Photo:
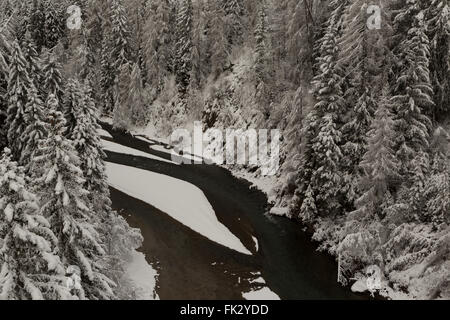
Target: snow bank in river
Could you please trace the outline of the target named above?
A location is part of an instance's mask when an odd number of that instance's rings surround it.
[[[170,163],[175,164],[175,163],[170,161],[142,151],[131,148],[112,142],[106,140],[102,140],[103,149],[112,152],[138,156],[148,158],[154,160]]]
[[[247,300],[280,300],[279,296],[277,295],[267,287],[264,287],[260,289],[259,290],[247,292],[242,294],[243,298]]]
[[[159,300],[159,298],[155,291],[156,287],[156,280],[158,275],[151,265],[148,264],[143,253],[135,251],[132,257],[130,262],[127,266],[125,271],[128,279],[130,280],[132,284],[138,300]]]
[[[109,184],[113,187],[133,197],[146,202],[157,208],[188,227],[213,241],[242,253],[251,255],[251,253],[234,234],[219,222],[211,205],[201,190],[195,186],[191,184],[178,179],[144,170],[117,164],[107,163],[107,171]]]

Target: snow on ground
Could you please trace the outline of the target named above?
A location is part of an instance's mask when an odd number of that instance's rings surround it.
[[[137,295],[137,300],[159,300],[159,298],[155,291],[156,285],[156,281],[158,274],[156,270],[152,266],[148,264],[143,253],[135,251],[134,252],[130,262],[127,266],[125,271],[128,279],[130,280]]]
[[[102,139],[102,143],[104,150],[110,151],[112,152],[125,154],[129,155],[133,155],[137,156],[144,157],[154,160],[165,162],[173,164],[177,164],[176,163],[166,159],[158,157],[154,155],[131,148],[112,142],[105,140]]]
[[[113,138],[110,133],[103,129],[98,129],[98,133],[99,135],[104,137]]]
[[[250,280],[250,283],[254,285],[258,285],[261,287],[258,289],[254,289],[249,292],[246,292],[242,293],[243,298],[247,300],[280,300],[279,296],[266,286],[266,282],[264,278],[260,276],[262,274],[259,272],[252,272],[253,275],[258,276],[259,274],[259,277],[252,280]]]
[[[263,288],[257,290],[244,293],[242,293],[242,297],[246,300],[280,300],[280,297],[272,291],[267,287],[263,287]]]
[[[259,250],[259,243],[257,238],[253,236],[252,237],[255,244],[256,252],[260,251]]]
[[[164,175],[155,173],[148,171],[126,166],[111,163],[107,163],[107,171],[109,184],[113,187],[133,197],[146,202],[162,211],[183,224],[211,240],[232,249],[245,254],[251,255],[251,253],[233,233],[227,228],[219,222],[211,205],[201,190],[195,186],[187,182]]]

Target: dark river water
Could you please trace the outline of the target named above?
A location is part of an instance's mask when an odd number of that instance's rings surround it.
[[[234,177],[226,170],[217,166],[197,165],[178,165],[136,156],[107,152],[109,162],[125,165],[167,175],[191,183],[202,190],[214,209],[219,220],[232,231],[254,255],[245,255],[220,245],[195,232],[149,204],[133,198],[115,189],[111,189],[113,207],[122,214],[133,227],[140,228],[144,237],[144,242],[140,251],[146,254],[147,259],[158,271],[157,293],[161,299],[242,299],[242,293],[257,289],[263,286],[254,280],[262,276],[268,287],[282,299],[367,299],[366,295],[357,295],[337,283],[337,265],[332,257],[316,251],[317,247],[301,229],[297,223],[286,218],[267,215],[267,199],[264,193],[251,187],[250,183]],[[109,125],[103,124],[104,129],[111,133],[114,142],[152,154],[162,158],[170,159],[170,154],[149,149],[152,142],[146,142],[123,133],[113,131]],[[259,248],[257,252],[252,236],[258,238]]]

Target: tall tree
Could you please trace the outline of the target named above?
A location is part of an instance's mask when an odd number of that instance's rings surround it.
[[[40,141],[39,151],[33,160],[32,166],[33,178],[42,201],[42,211],[49,221],[51,228],[58,240],[58,252],[65,267],[78,266],[81,270],[81,288],[73,292],[81,299],[110,299],[114,295],[111,287],[114,283],[105,276],[105,267],[100,262],[105,253],[97,228],[99,228],[98,219],[90,208],[88,200],[88,191],[83,188],[85,181],[80,167],[80,160],[72,142],[64,136],[65,126],[65,121],[61,112],[57,111],[57,100],[53,95],[48,98],[49,112],[46,128],[49,133],[48,137]]]
[[[12,45],[11,60],[9,68],[8,89],[8,115],[7,119],[8,131],[8,141],[14,157],[19,158],[23,147],[20,137],[25,128],[25,122],[24,118],[25,112],[25,107],[28,100],[28,92],[32,86],[32,82],[27,71],[27,63],[18,42],[14,41]]]
[[[39,141],[45,138],[47,134],[44,123],[45,119],[44,105],[38,94],[37,89],[32,85],[28,94],[28,101],[25,106],[24,115],[24,120],[26,124],[25,130],[23,132],[21,137],[23,148],[20,158],[20,163],[25,166],[28,166],[33,156],[37,150]]]
[[[397,154],[406,166],[415,156],[417,152],[423,150],[428,146],[429,132],[431,125],[430,117],[426,116],[432,114],[434,105],[432,100],[433,90],[431,83],[429,68],[429,62],[430,50],[428,37],[425,32],[424,19],[423,11],[416,12],[416,1],[411,1],[404,11],[398,14],[396,18],[399,22],[402,16],[406,11],[408,17],[412,14],[412,23],[406,37],[399,46],[399,56],[398,58],[401,62],[401,67],[397,74],[393,97],[392,100],[396,107],[396,130],[398,134],[399,145]]]
[[[8,148],[0,159],[0,241],[2,245],[0,252],[0,298],[7,300],[17,300],[70,299],[72,296],[66,285],[65,270],[57,254],[58,239],[52,231],[48,220],[41,214],[38,199],[30,190],[23,168],[18,166],[12,159]]]
[[[192,0],[182,0],[178,3],[176,19],[176,34],[175,57],[175,66],[174,71],[176,75],[176,78],[180,93],[185,94],[190,82],[190,77],[192,66],[192,23],[193,11]]]

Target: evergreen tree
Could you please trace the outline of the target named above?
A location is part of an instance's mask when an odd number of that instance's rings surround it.
[[[428,146],[429,132],[431,125],[431,121],[427,115],[432,113],[434,104],[432,100],[433,90],[431,83],[429,71],[429,41],[424,29],[423,12],[414,12],[415,1],[411,1],[409,5],[405,10],[414,15],[412,25],[407,34],[406,38],[400,45],[400,59],[402,66],[396,78],[395,93],[392,100],[395,105],[396,117],[396,129],[399,139],[398,155],[406,166],[415,156],[416,152],[423,150]],[[399,18],[401,13],[395,18]]]
[[[127,14],[121,0],[112,0],[111,5],[111,23],[112,27],[111,34],[112,39],[111,40],[113,46],[111,51],[112,55],[112,67],[117,73],[122,65],[126,64],[132,60],[132,55],[130,41],[130,33],[128,23]]]
[[[2,245],[0,252],[0,298],[7,300],[17,300],[70,299],[72,296],[66,285],[65,270],[57,254],[58,239],[52,231],[48,220],[41,214],[37,197],[31,192],[22,168],[12,161],[7,148],[0,161],[0,241]]]
[[[66,22],[62,18],[61,20],[54,1],[48,0],[43,0],[43,5],[44,9],[43,13],[44,17],[43,26],[43,33],[44,39],[43,44],[46,48],[51,49],[56,46],[63,35],[63,28],[62,22]]]
[[[171,42],[172,42],[169,23],[171,11],[170,10],[170,6],[167,0],[158,0],[150,5],[148,11],[148,16],[144,28],[144,54],[145,63],[148,74],[148,81],[151,86],[156,87],[157,93],[161,90],[166,76],[171,67]]]
[[[61,66],[58,62],[54,54],[50,52],[47,52],[43,65],[42,70],[42,74],[43,76],[41,80],[42,93],[44,98],[47,99],[50,94],[54,95],[58,100],[58,101],[62,101],[63,93],[63,88],[61,71]]]
[[[449,224],[450,222],[450,181],[449,150],[448,146],[449,134],[442,128],[440,127],[435,130],[432,147],[433,153],[433,157],[431,165],[431,171],[426,182],[424,187],[425,209],[422,213],[421,220],[426,222],[430,222],[436,227],[444,223]]]
[[[212,69],[211,70],[212,75],[216,78],[224,71],[227,61],[229,55],[228,42],[226,35],[225,24],[226,26],[225,14],[223,9],[218,1],[213,1],[213,10],[210,30],[209,34],[209,38],[212,45],[210,45],[210,56]]]
[[[24,41],[22,41],[21,47],[24,57],[27,62],[27,70],[30,77],[33,82],[34,86],[38,88],[40,84],[41,62],[39,56],[32,38],[28,31],[25,36]]]
[[[8,98],[7,89],[9,72],[9,68],[7,60],[7,56],[9,55],[4,47],[1,42],[7,41],[3,37],[3,40],[0,32],[0,151],[6,146],[7,140],[7,124],[6,120],[7,118]]]
[[[51,95],[48,100],[49,112],[46,128],[49,133],[48,137],[40,141],[39,151],[33,159],[32,170],[37,189],[41,198],[42,211],[49,221],[51,228],[58,240],[59,255],[65,266],[78,266],[81,270],[81,288],[74,293],[79,299],[108,299],[114,297],[111,287],[114,283],[105,276],[105,266],[101,264],[102,257],[105,253],[97,229],[99,228],[98,219],[91,210],[88,201],[88,191],[83,188],[85,181],[83,173],[80,169],[80,161],[72,142],[64,137],[65,127],[65,121],[61,112],[57,111],[57,99]]]
[[[14,41],[12,45],[11,60],[9,68],[8,91],[8,115],[7,119],[8,131],[8,141],[13,153],[14,157],[19,158],[23,147],[21,141],[20,137],[25,128],[25,122],[24,118],[25,112],[25,107],[28,100],[27,94],[33,84],[27,72],[27,63],[22,53],[22,51],[17,41]]]
[[[193,11],[192,0],[181,0],[178,5],[176,19],[176,34],[175,57],[175,66],[174,71],[176,75],[176,78],[180,93],[185,94],[190,82],[190,76],[192,68],[192,21]]]
[[[83,89],[81,83],[76,79],[69,79],[65,88],[63,99],[63,103],[62,110],[64,110],[64,114],[66,122],[66,136],[70,138],[78,122],[81,121],[85,113],[85,97],[83,93]]]
[[[225,15],[226,23],[221,26],[226,28],[227,39],[230,45],[234,45],[239,44],[243,41],[244,25],[245,25],[244,20],[245,10],[244,5],[242,0],[224,0],[223,3],[223,8]]]
[[[448,22],[450,19],[450,2],[447,0],[432,0],[426,10],[426,24],[430,42],[431,53],[430,66],[431,78],[434,90],[434,101],[436,105],[436,112],[433,113],[434,119],[439,119],[441,114],[445,116],[450,110],[450,25]]]
[[[25,106],[24,115],[24,120],[26,124],[25,130],[23,132],[21,137],[23,148],[20,159],[20,163],[25,166],[29,165],[32,158],[38,147],[39,141],[45,138],[47,134],[44,124],[45,120],[44,106],[39,96],[36,88],[32,86],[28,94],[28,101]]]

